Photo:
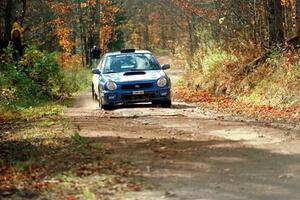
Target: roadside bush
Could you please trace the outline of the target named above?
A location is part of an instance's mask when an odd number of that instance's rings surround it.
[[[211,51],[204,53],[200,51],[194,55],[190,62],[190,66],[187,71],[185,78],[189,84],[196,89],[206,90],[210,92],[215,95],[217,94],[224,93],[223,87],[231,78],[233,72],[232,67],[232,63],[236,63],[238,60],[236,56],[227,52],[219,50],[214,50],[216,51],[211,50]]]
[[[15,62],[12,58],[12,49],[6,49],[6,54],[1,56],[3,57],[0,69],[0,78],[1,76],[0,89],[1,93],[3,94],[0,99],[1,103],[8,106],[16,104],[26,105],[27,104],[32,104],[42,99],[53,99],[58,97],[61,95],[60,91],[60,87],[62,83],[62,77],[61,73],[60,68],[56,60],[56,55],[54,54],[44,53],[38,50],[32,46],[27,48],[20,62]]]
[[[33,92],[39,97],[56,98],[62,95],[60,88],[63,83],[62,78],[63,78],[60,67],[57,61],[57,53],[52,53],[42,52],[36,49],[36,48],[32,46],[27,48],[25,53],[22,59],[18,65],[18,69],[22,72],[31,80],[32,84],[29,92]]]
[[[273,107],[300,106],[300,94],[299,90],[300,86],[300,49],[296,49],[287,51],[279,48],[276,48],[272,50],[270,55],[265,62],[253,67],[248,73],[240,73],[240,69],[243,69],[246,64],[250,62],[246,57],[240,56],[236,56],[226,52],[216,50],[209,53],[202,57],[197,55],[192,58],[192,66],[188,68],[187,72],[182,82],[195,89],[204,90],[208,91],[213,95],[225,95],[240,99],[244,101],[260,105],[268,105]]]
[[[68,96],[86,87],[88,80],[89,73],[81,67],[77,66],[65,69],[62,69],[58,60],[58,53],[53,53],[41,52],[34,46],[29,46],[26,50],[22,58],[18,63],[13,60],[12,55],[12,49],[6,49],[4,54],[1,56],[0,77],[0,104],[1,108],[0,111],[12,109],[20,109],[40,104],[42,102],[58,99],[63,96]]]
[[[211,51],[210,53],[205,56],[202,62],[202,64],[203,72],[204,76],[208,76],[217,72],[218,69],[223,67],[227,64],[229,63],[236,62],[237,60],[236,56],[224,51]]]
[[[88,69],[82,69],[82,67],[74,67],[70,68],[64,69],[62,71],[63,76],[63,80],[64,84],[62,85],[61,92],[66,95],[69,96],[77,93],[81,91],[87,90],[91,85],[91,71]]]
[[[80,55],[74,55],[66,57],[67,56],[61,55],[60,55],[58,61],[59,59],[59,63],[62,68],[63,80],[64,84],[62,85],[61,92],[64,94],[69,96],[77,93],[77,92],[86,90],[90,87],[91,79],[91,70],[87,68],[83,68]]]
[[[284,53],[277,53],[271,55],[264,64],[259,66],[248,78],[247,82],[252,82],[252,88],[248,94],[243,94],[241,97],[242,100],[260,105],[269,105],[275,107],[289,106],[300,105],[300,94],[299,90],[300,86],[300,54],[298,53],[291,55]]]

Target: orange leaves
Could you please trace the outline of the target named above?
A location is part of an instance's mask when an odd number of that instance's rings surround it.
[[[58,13],[58,17],[52,20],[52,24],[54,24],[56,28],[56,33],[59,40],[60,45],[63,49],[65,53],[70,54],[75,44],[72,38],[73,31],[75,31],[70,28],[70,24],[67,17],[70,12],[74,9],[74,5],[69,3],[60,2],[56,2],[50,1],[49,4],[52,10]]]
[[[101,4],[102,8],[100,20],[101,20],[101,24],[102,24],[99,35],[101,43],[101,49],[106,50],[106,47],[109,41],[113,40],[113,30],[116,28],[114,22],[115,14],[119,12],[120,10],[120,8],[118,6],[114,5],[113,4],[111,0],[101,0]]]
[[[210,8],[206,8],[199,6],[195,6],[198,2],[189,1],[183,0],[172,0],[173,3],[179,7],[184,9],[184,10],[188,11],[188,12],[190,16],[193,12],[194,13],[198,15],[204,15],[209,18],[215,17],[216,16],[218,11],[216,9]]]
[[[278,118],[291,120],[300,121],[300,107],[292,106],[294,107],[280,108],[275,108],[271,106],[267,105],[262,105],[260,106],[240,101],[240,100],[229,97],[214,97],[209,93],[205,91],[198,91],[192,90],[184,87],[180,87],[175,92],[175,96],[182,98],[187,101],[195,102],[199,103],[203,106],[208,106],[220,111],[229,113],[234,114],[239,114],[266,119],[278,119]]]
[[[53,20],[53,24],[57,25],[56,26],[56,33],[59,39],[59,43],[64,50],[65,52],[70,53],[72,48],[74,44],[73,44],[71,39],[71,35],[73,32],[67,25],[62,18],[59,17]]]
[[[59,2],[55,1],[56,2],[52,1],[48,1],[49,6],[50,4],[51,9],[57,12],[61,13],[65,13],[70,12],[74,9],[74,5],[70,3]]]
[[[203,91],[200,92],[195,90],[186,90],[186,88],[180,88],[174,92],[174,93],[180,97],[182,97],[187,100],[197,102],[202,102],[209,103],[214,101],[212,95],[207,92]]]
[[[39,166],[38,167],[33,170],[33,171],[29,169],[23,169],[23,170],[11,167],[2,167],[0,170],[0,191],[3,192],[10,192],[9,196],[13,195],[13,193],[17,192],[16,186],[15,182],[18,181],[19,184],[25,184],[26,187],[25,190],[29,190],[34,193],[37,193],[42,191],[47,188],[51,187],[52,186],[48,183],[40,180],[41,175],[45,174],[45,169],[44,169]],[[0,198],[2,194],[0,192]],[[27,184],[30,183],[30,186]]]
[[[59,39],[59,43],[63,48],[66,53],[71,53],[71,51],[74,45],[73,41],[71,39],[71,35],[73,31],[70,28],[66,27],[65,27],[61,26],[63,27],[58,27],[57,31],[57,35]]]
[[[287,60],[287,62],[293,62],[295,60],[291,57],[290,56]]]
[[[110,0],[101,0],[101,13],[97,13],[96,0],[85,0],[80,3],[80,6],[76,3],[70,3],[66,1],[61,2],[53,1],[48,1],[51,8],[55,13],[55,19],[52,20],[52,24],[56,27],[56,34],[59,40],[59,43],[63,50],[66,55],[70,55],[77,45],[75,32],[78,30],[78,26],[73,24],[79,22],[81,23],[82,35],[83,39],[88,43],[93,43],[97,41],[94,37],[96,35],[96,31],[97,25],[95,17],[98,14],[100,14],[101,26],[98,36],[100,39],[101,45],[101,49],[105,50],[107,45],[109,41],[113,40],[113,32],[117,25],[115,23],[115,15],[120,11],[120,7],[114,3]],[[79,12],[75,11],[79,8],[77,7],[81,8]],[[81,15],[82,15],[82,20],[79,20]]]
[[[76,200],[78,198],[74,197],[76,196],[71,195],[67,196],[66,200],[67,199],[68,200]]]
[[[296,51],[289,51],[284,54],[286,60],[284,61],[282,66],[288,71],[292,69],[295,66],[300,65],[300,54]]]

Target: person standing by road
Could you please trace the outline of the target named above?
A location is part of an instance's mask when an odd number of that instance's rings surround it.
[[[91,61],[92,67],[97,67],[100,61],[101,56],[101,52],[100,48],[98,48],[95,44],[91,50]]]
[[[23,35],[25,32],[31,30],[23,27],[23,23],[24,19],[22,16],[18,15],[17,15],[14,21],[11,33],[11,43],[14,50],[15,50],[14,55],[14,59],[17,61],[19,61],[22,56],[24,52],[24,46],[22,42]]]

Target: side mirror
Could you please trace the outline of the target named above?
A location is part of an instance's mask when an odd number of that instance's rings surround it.
[[[163,69],[161,70],[164,70],[170,69],[170,64],[165,64],[164,65],[163,64],[161,68]]]
[[[101,73],[101,71],[97,68],[93,68],[92,71],[93,75],[94,74],[100,75]]]

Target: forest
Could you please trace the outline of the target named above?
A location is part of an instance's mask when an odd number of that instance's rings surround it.
[[[186,152],[193,151],[187,146],[192,145],[196,149],[203,144],[206,153],[217,147],[207,145],[220,139],[210,138],[205,142],[195,139],[186,143],[187,139],[197,134],[188,135],[182,127],[194,120],[194,124],[208,112],[207,121],[200,121],[205,126],[213,121],[211,127],[218,127],[225,121],[235,123],[249,122],[249,124],[228,125],[232,131],[236,127],[248,126],[247,132],[251,136],[252,125],[262,132],[276,132],[276,128],[284,130],[283,135],[288,135],[296,127],[299,132],[300,112],[300,0],[0,0],[0,199],[123,199],[116,196],[128,192],[139,192],[143,190],[156,190],[158,186],[144,183],[148,176],[142,173],[152,174],[151,163],[143,163],[141,169],[125,158],[133,152],[152,152],[156,158],[168,159],[175,163],[180,163],[177,155],[188,157]],[[92,62],[91,51],[95,46],[99,47],[102,57],[105,53],[129,49],[149,50],[163,62],[171,62],[170,75],[177,80],[171,83],[174,105],[170,110],[158,110],[154,107],[141,106],[131,107],[109,112],[94,108],[95,104],[85,97],[90,96]],[[158,115],[170,123],[172,117],[178,121],[173,131],[167,124],[160,125]],[[248,151],[274,157],[279,155],[247,146]],[[223,148],[224,152],[241,151],[248,155],[242,147],[238,149],[230,149]],[[299,178],[290,179],[283,176],[287,181],[294,180],[293,186],[300,186]],[[159,138],[153,130],[159,126],[163,139]],[[166,191],[163,195],[166,199],[177,197]],[[220,171],[231,174],[231,168],[224,166]],[[299,161],[299,151],[297,155],[286,160]],[[20,31],[16,45],[14,30]],[[174,144],[178,144],[182,151],[172,149]],[[204,115],[191,114],[202,109]],[[235,139],[225,140],[230,147]],[[144,137],[139,131],[141,125],[141,132],[150,133]],[[213,191],[221,190],[219,186],[214,186]],[[187,120],[180,118],[188,112]],[[175,132],[173,137],[163,134]],[[259,139],[263,140],[269,137],[260,135]],[[252,161],[249,157],[238,159]],[[123,142],[122,131],[126,132]],[[281,199],[293,199],[286,196]],[[198,156],[203,153],[193,152]],[[203,133],[199,129],[198,125],[196,131]],[[136,122],[143,124],[134,126]],[[101,131],[106,131],[103,136]],[[299,144],[299,138],[295,143]]]
[[[48,51],[62,51],[67,54],[73,55],[77,53],[84,53],[95,44],[99,43],[103,52],[110,50],[117,50],[125,46],[146,49],[167,49],[173,52],[178,48],[183,47],[191,56],[200,49],[205,51],[216,48],[220,48],[230,51],[249,51],[254,50],[264,51],[271,48],[277,44],[283,44],[287,41],[293,40],[299,33],[299,1],[295,0],[285,1],[276,0],[234,1],[217,1],[209,0],[197,1],[165,0],[161,1],[123,0],[88,1],[81,0],[75,1],[44,1],[24,0],[20,1],[16,0],[9,1],[3,0],[1,4],[1,29],[4,33],[4,37],[7,42],[10,38],[10,34],[14,17],[19,13],[25,17],[25,25],[32,28],[31,33],[27,35],[26,41]],[[261,52],[253,51],[253,56]]]
[[[182,87],[191,86],[196,90],[207,91],[213,95],[221,95],[237,97],[243,101],[275,107],[298,104],[299,71],[297,67],[299,60],[300,11],[299,0],[282,1],[278,0],[231,1],[195,0],[188,1],[174,0],[149,1],[137,0],[84,0],[64,1],[2,0],[0,13],[1,17],[0,25],[3,44],[9,44],[14,18],[18,15],[24,16],[24,27],[29,27],[30,31],[26,32],[23,37],[24,44],[35,48],[40,51],[55,52],[60,66],[64,66],[65,70],[76,65],[89,66],[90,62],[90,50],[95,45],[100,47],[102,53],[128,48],[147,49],[157,53],[168,52],[180,63],[174,64],[185,69],[185,83]],[[16,88],[6,88],[5,84],[10,84],[10,77],[3,85],[1,89],[7,96],[0,101],[6,101],[14,93],[18,93]],[[61,88],[62,83],[57,83],[56,96],[61,96],[65,93],[70,93],[67,88]],[[281,92],[277,92],[277,87],[282,88]],[[267,80],[264,74],[270,74]]]

